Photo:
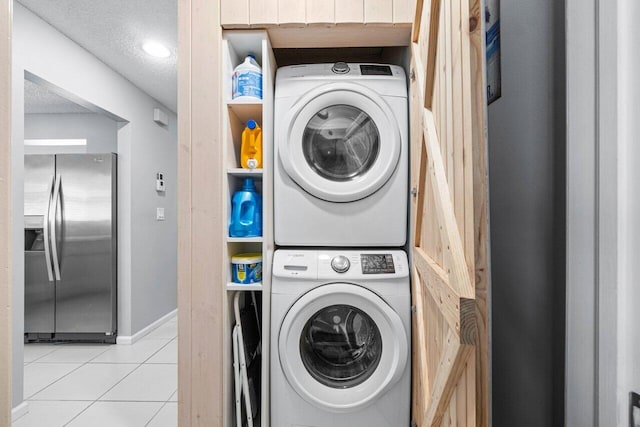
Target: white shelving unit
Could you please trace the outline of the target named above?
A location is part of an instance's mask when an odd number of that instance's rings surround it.
[[[269,427],[269,353],[271,266],[274,248],[273,229],[273,104],[276,64],[267,32],[262,30],[228,30],[223,32],[222,58],[221,62],[223,81],[222,91],[226,107],[223,112],[225,163],[224,179],[228,187],[226,217],[227,225],[231,214],[231,196],[241,187],[243,179],[252,177],[263,200],[263,236],[247,238],[227,237],[225,255],[228,261],[225,309],[224,323],[225,336],[223,349],[224,353],[224,419],[229,421],[229,427],[235,427],[232,354],[232,329],[235,322],[233,311],[233,300],[235,292],[256,292],[262,303],[262,329],[261,390],[259,415],[254,426]],[[262,67],[263,79],[263,99],[249,102],[245,101],[235,101],[231,99],[231,87],[233,70],[251,52]],[[263,147],[263,168],[254,170],[240,168],[240,152],[242,132],[249,118],[255,120],[262,129]],[[263,282],[247,285],[233,283],[231,279],[231,257],[235,254],[248,252],[262,253],[263,262]]]

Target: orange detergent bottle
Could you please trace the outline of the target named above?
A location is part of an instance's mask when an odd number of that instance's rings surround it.
[[[262,131],[255,120],[248,120],[245,128],[242,134],[241,157],[241,164],[242,168],[251,169],[262,168]]]

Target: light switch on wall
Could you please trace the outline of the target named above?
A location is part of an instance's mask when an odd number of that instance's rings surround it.
[[[157,207],[156,214],[156,220],[159,221],[164,221],[165,219],[165,209],[162,207]]]

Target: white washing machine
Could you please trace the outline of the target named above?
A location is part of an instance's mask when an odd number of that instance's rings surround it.
[[[404,252],[396,250],[371,250],[363,251],[328,249],[319,251],[301,250],[278,250],[274,254],[271,309],[271,425],[281,427],[405,427],[410,425],[410,293],[408,260]]]
[[[276,77],[274,116],[275,127],[274,222],[276,244],[288,246],[403,246],[406,240],[408,184],[408,106],[405,73],[401,67],[390,65],[338,63],[279,67]]]

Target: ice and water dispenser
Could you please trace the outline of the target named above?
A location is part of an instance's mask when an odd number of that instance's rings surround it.
[[[42,253],[45,249],[44,242],[44,229],[43,225],[44,219],[42,216],[25,216],[24,241],[24,248],[25,252],[37,251]]]

